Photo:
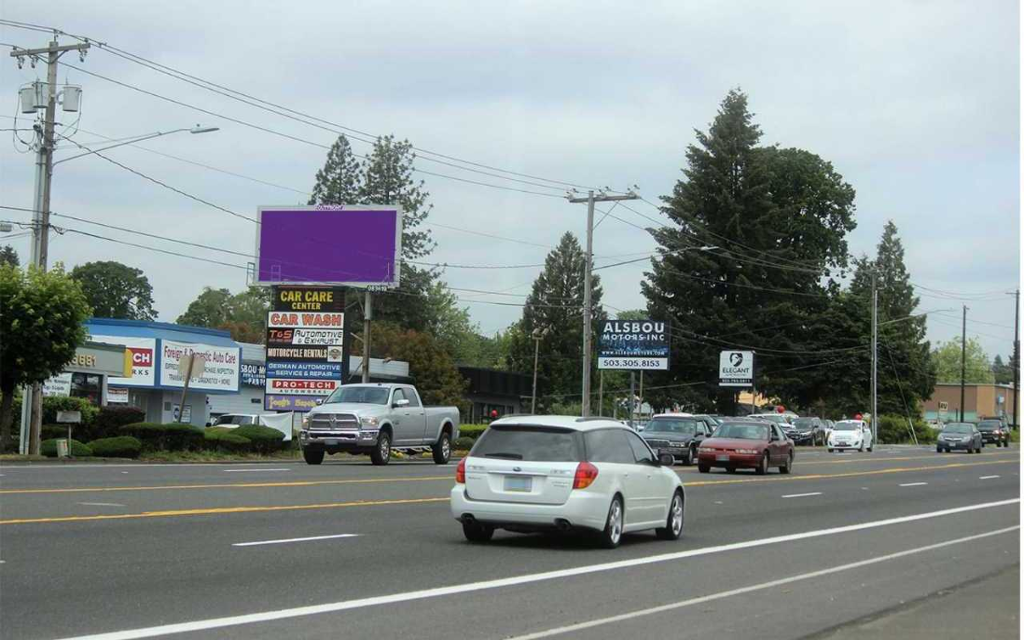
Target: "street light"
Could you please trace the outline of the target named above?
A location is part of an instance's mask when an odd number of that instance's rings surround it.
[[[204,127],[197,125],[190,128],[181,128],[164,132],[157,132],[134,137],[134,138],[101,148],[93,150],[65,136],[61,135],[62,138],[71,142],[82,149],[87,149],[87,152],[83,153],[60,160],[53,163],[55,165],[78,158],[115,148],[132,144],[159,137],[176,133],[187,132],[191,134],[200,134],[218,131],[219,127]]]

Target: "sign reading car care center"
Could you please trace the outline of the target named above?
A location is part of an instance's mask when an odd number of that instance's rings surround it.
[[[306,411],[316,406],[316,398],[326,397],[341,384],[343,377],[344,343],[344,290],[340,287],[319,287],[283,285],[274,287],[273,299],[274,309],[268,313],[266,352],[265,408],[269,410],[285,410]]]
[[[598,337],[598,369],[651,370],[665,370],[669,369],[670,349],[670,338],[667,325],[664,321],[644,320],[635,321],[615,320],[600,322],[600,333]]]
[[[754,370],[754,351],[721,351],[720,356],[720,380],[719,385],[723,387],[732,387],[747,388],[753,386]]]

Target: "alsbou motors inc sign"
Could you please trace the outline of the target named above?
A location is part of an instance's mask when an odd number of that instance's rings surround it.
[[[665,370],[669,369],[670,351],[670,337],[667,322],[651,320],[627,321],[623,320],[609,320],[600,322],[598,341],[598,369],[650,370]]]
[[[719,386],[724,387],[749,388],[753,386],[754,376],[754,351],[721,351],[720,360]]]
[[[281,286],[273,287],[274,308],[268,313],[266,351],[265,407],[269,410],[307,411],[316,406],[315,399],[325,397],[341,385],[343,378],[345,331],[344,304],[344,288],[338,287]]]

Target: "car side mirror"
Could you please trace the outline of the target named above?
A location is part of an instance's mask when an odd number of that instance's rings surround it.
[[[399,408],[408,406],[411,402],[407,399],[401,399],[395,401],[392,406],[394,408]]]
[[[674,457],[670,454],[659,454],[656,462],[660,466],[671,467],[674,463]]]
[[[322,405],[324,403],[324,399],[322,398],[318,398],[315,400],[315,404],[318,406]]]

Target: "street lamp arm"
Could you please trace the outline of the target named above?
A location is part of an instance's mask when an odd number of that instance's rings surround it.
[[[53,163],[55,165],[82,157],[98,153],[119,147],[133,144],[163,136],[187,131],[194,134],[198,134],[210,132],[219,130],[215,127],[201,127],[197,125],[196,127],[187,128],[183,128],[162,132],[157,132],[140,136],[121,142],[97,149],[92,149],[64,135],[58,134],[62,138],[71,142],[80,148],[87,150],[86,152],[62,159]]]

